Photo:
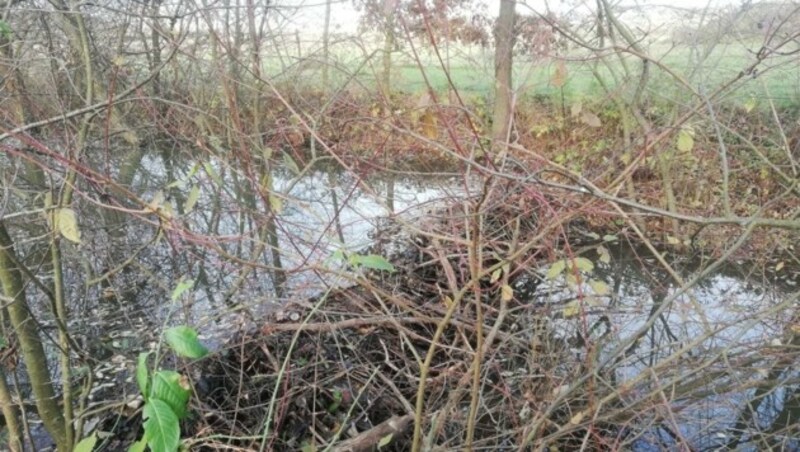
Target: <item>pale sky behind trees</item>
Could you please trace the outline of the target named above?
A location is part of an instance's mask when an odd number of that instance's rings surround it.
[[[652,14],[651,20],[657,21],[662,17],[669,16],[668,11],[672,10],[713,8],[741,4],[744,0],[620,0],[612,3],[624,8],[637,6],[648,14]],[[293,27],[303,33],[314,35],[322,33],[325,4],[324,0],[307,0],[303,1],[289,0],[278,4],[287,5],[291,4],[301,6],[296,14],[290,18],[288,26]],[[522,14],[526,14],[533,10],[544,13],[548,9],[557,13],[585,14],[593,10],[596,4],[596,0],[557,0],[553,1],[539,0],[520,1],[516,10]],[[334,33],[355,33],[358,28],[360,14],[355,8],[352,0],[335,0],[332,11],[331,27]],[[494,18],[499,10],[499,0],[475,0],[483,4],[483,11]]]

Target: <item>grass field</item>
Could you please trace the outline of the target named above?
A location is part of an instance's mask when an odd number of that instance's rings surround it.
[[[565,101],[584,100],[596,101],[605,99],[608,95],[593,71],[596,70],[608,90],[632,89],[637,85],[642,61],[628,54],[622,61],[617,55],[608,55],[604,63],[585,52],[571,51],[562,56],[536,59],[523,55],[516,55],[515,79],[518,95]],[[652,66],[650,81],[648,87],[650,98],[657,103],[661,100],[671,103],[690,99],[689,90],[664,68],[668,69],[698,91],[711,94],[721,86],[734,79],[754,62],[759,43],[754,42],[748,45],[740,43],[719,44],[708,50],[703,47],[673,46],[666,44],[653,44],[647,50],[658,64]],[[421,60],[416,62],[407,48],[394,53],[392,81],[397,91],[411,94],[422,93],[426,88],[426,80],[438,93],[447,90],[451,82],[464,96],[491,97],[493,89],[493,57],[491,49],[467,48],[455,45],[449,52],[450,56],[443,66],[431,51],[426,49],[418,50]],[[792,56],[769,58],[762,62],[756,75],[745,77],[724,93],[723,97],[729,102],[769,109],[769,99],[773,101],[776,107],[785,108],[800,104],[800,62]],[[364,64],[363,52],[341,46],[334,51],[340,70],[330,70],[333,83],[341,84],[350,79],[352,72],[360,69],[357,80],[367,86],[373,86],[381,70],[380,52],[375,53],[369,63]],[[313,83],[319,79],[320,65],[316,66],[302,78]],[[558,65],[566,70],[562,87],[554,83]],[[629,77],[623,77],[624,65],[628,67]]]

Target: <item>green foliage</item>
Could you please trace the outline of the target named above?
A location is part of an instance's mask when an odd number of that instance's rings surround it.
[[[184,418],[186,414],[186,406],[188,402],[190,394],[190,389],[188,384],[182,376],[178,373],[173,371],[162,370],[154,373],[151,381],[150,400],[157,399],[167,404],[178,419]]]
[[[147,366],[147,360],[150,354],[149,351],[145,353],[140,353],[138,360],[136,374],[136,378],[138,386],[142,395],[146,398],[149,393],[149,372]]]
[[[332,395],[333,399],[332,403],[327,408],[328,412],[333,414],[338,410],[341,404],[343,399],[343,395],[342,391],[338,390],[334,390]]]
[[[358,255],[356,254],[349,257],[350,264],[356,267],[361,267],[376,270],[394,272],[395,270],[394,266],[383,257],[379,255],[369,254],[371,255]]]
[[[199,199],[200,193],[200,189],[198,185],[193,185],[188,194],[184,206],[184,214],[187,214],[191,212]]]
[[[176,452],[180,442],[180,422],[187,414],[187,407],[191,392],[187,378],[179,373],[171,370],[157,370],[151,373],[148,368],[148,360],[150,353],[140,353],[138,360],[136,374],[137,383],[146,403],[143,408],[144,436],[129,448],[129,452],[144,451],[145,444],[153,452]],[[193,358],[201,358],[209,352],[199,341],[197,331],[186,326],[176,326],[165,331],[165,341],[178,356]],[[183,292],[178,290],[185,282],[178,285],[175,292]]]
[[[83,439],[74,446],[73,452],[92,452],[97,442],[97,435],[98,434],[94,433],[89,436]]]
[[[172,410],[169,404],[157,398],[151,398],[144,407],[143,412],[145,437],[147,438],[147,443],[152,452],[172,452],[177,450],[180,442],[180,434],[179,419]]]
[[[3,38],[8,39],[11,35],[13,31],[8,23],[2,20],[0,20],[0,34]]]
[[[328,261],[346,261],[351,266],[357,269],[365,268],[375,270],[393,272],[397,269],[386,259],[382,256],[373,254],[365,255],[353,254],[347,255],[341,250],[336,250],[328,259]]]
[[[179,299],[183,293],[192,288],[194,284],[194,281],[188,280],[183,280],[177,284],[171,295],[171,299],[173,302]]]
[[[383,448],[388,446],[391,442],[393,438],[393,434],[389,434],[381,438],[378,443],[378,448],[379,450]]]
[[[186,326],[177,326],[169,329],[165,332],[165,339],[172,349],[180,356],[195,359],[203,358],[209,351],[199,342],[197,332],[193,329]]]
[[[146,438],[143,438],[138,441],[134,443],[129,447],[128,452],[144,452],[146,447],[147,447],[147,443]]]

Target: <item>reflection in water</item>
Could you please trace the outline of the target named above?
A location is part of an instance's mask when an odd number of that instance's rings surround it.
[[[609,356],[622,344],[626,344],[668,297],[681,290],[671,283],[668,275],[627,247],[608,245],[614,257],[607,263],[594,259],[594,270],[585,276],[587,283],[572,287],[560,278],[542,286],[533,299],[551,307],[555,313],[556,330],[568,338],[587,337],[599,355],[600,374],[614,382],[614,386],[632,384],[626,401],[639,419],[650,419],[651,425],[634,443],[634,449],[644,451],[682,448],[688,445],[697,450],[738,447],[742,450],[792,450],[798,447],[798,392],[795,352],[800,343],[793,331],[786,331],[785,325],[792,325],[796,315],[793,296],[766,283],[758,284],[742,269],[730,264],[679,296],[671,306],[656,319],[645,335],[628,347],[621,356]],[[576,353],[587,353],[584,342],[571,340]],[[604,281],[611,292],[598,294],[596,280]],[[685,275],[697,270],[686,264]]]
[[[332,282],[319,268],[332,265],[328,258],[339,248],[355,253],[371,244],[376,223],[398,217],[413,223],[430,206],[458,195],[455,182],[439,179],[402,179],[362,181],[327,168],[299,177],[284,170],[275,170],[269,179],[272,197],[259,196],[242,186],[249,180],[216,161],[165,168],[161,159],[145,156],[131,187],[144,200],[156,199],[161,190],[183,228],[179,233],[152,222],[129,222],[124,234],[85,230],[89,249],[98,250],[89,266],[109,276],[90,287],[89,302],[76,307],[75,330],[85,337],[98,337],[103,356],[132,358],[152,343],[164,324],[187,323],[198,327],[205,341],[212,347],[221,345],[241,323],[252,320],[291,297],[302,298],[317,294]],[[771,284],[756,281],[743,270],[729,265],[678,297],[644,334],[620,354],[610,354],[645,325],[663,301],[679,290],[653,263],[622,246],[607,245],[611,259],[594,259],[594,269],[577,291],[561,277],[540,286],[529,301],[542,305],[573,352],[586,355],[610,388],[626,388],[621,397],[637,423],[650,420],[650,427],[636,426],[635,450],[677,449],[682,443],[696,448],[789,449],[798,447],[796,428],[799,406],[795,351],[800,345],[795,307],[791,297]],[[280,251],[281,266],[286,272],[286,297],[276,296],[270,271],[276,264],[271,250]],[[170,292],[182,277],[196,282],[192,292],[171,303]],[[265,212],[275,211],[277,243],[270,243],[265,233]],[[194,186],[199,191],[192,210],[183,212]],[[684,262],[686,276],[696,271],[692,262]],[[629,419],[613,420],[623,426]]]

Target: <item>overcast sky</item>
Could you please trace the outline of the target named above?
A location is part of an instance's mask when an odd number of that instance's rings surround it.
[[[621,0],[614,3],[623,6],[639,6],[647,9],[664,11],[668,8],[681,9],[727,6],[741,4],[742,0]],[[299,9],[297,14],[291,18],[289,27],[313,34],[320,34],[323,26],[324,8],[324,0],[305,0],[295,3],[295,0],[288,0],[293,4],[303,4],[303,8]],[[558,13],[564,13],[575,14],[579,12],[585,13],[594,9],[596,4],[596,0],[530,0],[519,2],[518,11],[523,14],[532,9],[543,12],[549,9]],[[351,33],[357,30],[359,15],[353,5],[353,0],[334,0],[332,19],[332,27],[335,31]],[[496,15],[499,8],[499,0],[477,0],[485,3],[485,10],[491,15]]]

